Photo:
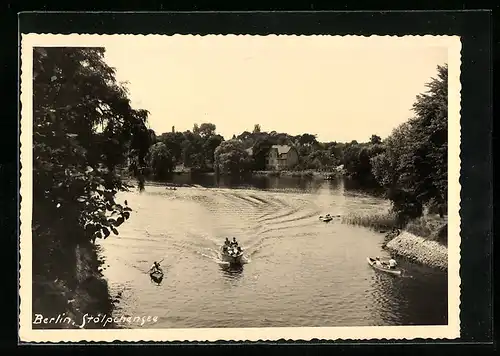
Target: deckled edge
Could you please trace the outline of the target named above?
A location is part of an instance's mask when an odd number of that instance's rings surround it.
[[[458,67],[459,67],[458,84],[459,86],[457,96],[459,108],[458,116],[459,122],[458,143],[459,155],[458,178],[458,189],[457,193],[459,201],[458,212],[459,224],[458,229],[459,234],[458,255],[458,269],[457,273],[458,283],[458,289],[459,295],[457,296],[458,300],[458,322],[460,333],[462,325],[461,320],[462,312],[461,307],[463,295],[462,294],[462,281],[461,283],[462,268],[461,264],[462,258],[462,213],[461,215],[462,207],[462,188],[461,184],[462,172],[462,123],[462,72],[463,65],[462,58],[462,45],[461,40],[459,42],[460,46],[458,59],[459,63]],[[448,280],[450,280],[449,271],[448,273]],[[448,182],[449,180],[449,173],[448,175]]]
[[[29,321],[28,328],[23,329],[23,305],[21,295],[21,289],[22,285],[21,280],[22,271],[21,260],[23,252],[21,249],[22,245],[22,238],[20,235],[19,242],[19,298],[19,341],[23,343],[48,344],[55,343],[66,344],[81,343],[90,344],[114,342],[121,342],[137,344],[164,343],[171,344],[186,343],[190,344],[207,343],[237,343],[241,342],[250,343],[264,343],[275,342],[308,343],[337,342],[341,343],[378,341],[377,343],[400,341],[406,342],[410,340],[413,341],[447,341],[458,338],[460,335],[448,337],[439,336],[435,338],[433,337],[424,337],[417,335],[414,337],[407,336],[400,338],[396,336],[392,337],[375,337],[344,338],[340,337],[324,339],[326,338],[291,339],[289,338],[261,339],[230,338],[232,340],[227,340],[215,338],[198,339],[188,338],[178,338],[178,340],[166,340],[162,338],[155,338],[155,340],[143,338],[102,338],[102,335],[106,334],[110,335],[107,330],[94,330],[93,332],[80,330],[63,330],[59,331],[45,330],[33,330]],[[26,37],[35,36],[39,38],[53,36],[61,38],[68,38],[77,36],[80,38],[87,37],[110,38],[135,36],[136,37],[184,37],[188,36],[193,37],[232,37],[236,36],[243,37],[323,37],[360,38],[367,39],[373,37],[403,40],[408,38],[435,39],[444,38],[453,39],[457,39],[460,46],[458,53],[459,69],[459,89],[458,93],[459,99],[459,159],[461,168],[461,127],[460,123],[462,110],[460,104],[462,64],[461,56],[462,49],[460,37],[456,35],[406,35],[402,36],[394,35],[326,35],[322,34],[294,35],[283,34],[253,35],[240,34],[236,35],[232,34],[224,35],[192,35],[176,34],[172,35],[150,34],[146,35],[142,34],[120,34],[104,35],[84,33],[80,34],[65,34],[65,35],[49,33],[28,33],[21,34],[20,47],[21,51],[20,66],[20,86],[19,90],[20,96],[20,104],[19,102],[20,113],[19,136],[23,138],[23,118],[23,89],[28,81],[23,84],[23,67],[32,67],[22,63],[27,54],[23,54],[23,43],[28,47],[33,48],[33,45],[26,45]],[[100,338],[90,339],[85,337],[79,338],[70,337],[65,340],[58,338],[53,340],[49,335],[55,333],[60,334],[72,334],[76,336],[75,332],[79,334],[83,333],[88,334],[94,334]],[[19,145],[20,153],[20,192],[19,196],[20,202],[20,210],[23,211],[22,196],[23,170],[22,163],[24,158],[21,138]],[[415,327],[411,326],[394,327],[345,327],[351,329],[375,328],[378,330],[390,328],[444,328],[448,326]],[[164,335],[168,330],[173,331],[179,331],[179,329],[166,329],[154,330],[130,329],[128,330],[136,335],[138,331],[141,333],[150,333],[155,331]],[[461,243],[459,243],[458,277],[459,279],[458,287],[460,292],[461,282],[460,277]],[[458,297],[459,301],[458,310],[458,321],[460,330],[460,312],[461,293]],[[118,333],[123,335],[127,330],[120,329],[116,330],[109,330],[114,334]],[[291,328],[294,329],[346,329],[343,327],[336,328]],[[185,331],[197,334],[204,329],[188,329]],[[46,335],[45,340],[41,340],[35,334]],[[20,213],[19,227],[21,232],[22,217],[22,213]],[[31,300],[23,304],[27,304],[31,314]],[[461,194],[460,176],[461,170],[459,172],[459,194]],[[26,335],[25,340],[22,340],[21,334],[22,330]],[[227,329],[219,329],[221,334],[227,333]],[[448,43],[446,45],[449,51],[454,48]],[[461,209],[461,198],[459,204],[459,214]],[[73,44],[70,46],[83,46],[78,44]],[[243,334],[246,329],[239,329]],[[459,230],[461,233],[461,218]],[[32,115],[29,115],[32,124]],[[450,294],[449,292],[448,305],[450,300]],[[457,55],[456,52],[451,55]],[[280,328],[271,328],[275,330]]]

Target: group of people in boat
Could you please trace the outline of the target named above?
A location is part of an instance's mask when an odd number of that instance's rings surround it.
[[[375,259],[375,265],[378,267],[383,267],[391,269],[396,269],[397,263],[393,257],[390,258],[389,261],[381,261],[380,257],[377,256]]]
[[[238,244],[235,237],[234,236],[232,241],[230,241],[226,236],[225,242],[222,248],[223,253],[226,253],[232,256],[235,256],[242,253],[242,248]]]

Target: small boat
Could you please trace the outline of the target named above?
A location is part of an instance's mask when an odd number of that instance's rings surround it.
[[[381,271],[395,275],[401,275],[402,271],[401,270],[393,269],[388,268],[390,267],[385,267],[384,265],[381,267],[376,265],[375,263],[375,259],[373,258],[367,257],[367,261],[370,266],[375,269]]]
[[[229,247],[227,251],[224,250],[224,246],[222,246],[220,252],[222,261],[226,262],[232,265],[239,265],[243,264],[243,252],[242,250],[238,251],[239,250],[235,247]]]
[[[150,272],[150,276],[153,281],[157,283],[160,283],[163,279],[164,275],[163,271],[157,270]]]
[[[324,222],[329,222],[333,220],[333,217],[329,215],[325,216],[319,216],[319,220],[323,221]]]

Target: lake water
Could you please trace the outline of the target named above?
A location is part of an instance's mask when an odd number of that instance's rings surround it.
[[[389,256],[381,247],[383,235],[365,228],[342,224],[338,218],[324,224],[317,216],[326,214],[339,215],[385,211],[389,203],[376,197],[347,189],[342,181],[328,181],[313,179],[258,177],[246,185],[216,182],[214,176],[193,177],[177,176],[176,181],[202,185],[198,187],[181,187],[176,190],[168,190],[162,185],[148,185],[142,194],[136,191],[119,194],[118,201],[127,200],[133,211],[130,219],[120,227],[120,233],[101,242],[102,256],[105,260],[105,274],[112,296],[118,299],[114,316],[158,316],[158,322],[143,324],[144,328],[341,326],[381,326],[447,324],[447,273],[400,261],[405,276],[398,277],[375,271],[366,262],[366,256]],[[219,263],[218,252],[224,237],[237,237],[248,261],[239,269],[230,269]],[[161,285],[154,284],[146,273],[153,261],[161,259],[166,275]]]

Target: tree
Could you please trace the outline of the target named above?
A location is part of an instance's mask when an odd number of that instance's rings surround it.
[[[183,143],[185,140],[183,133],[178,132],[172,133],[174,132],[163,133],[160,137],[160,141],[163,142],[170,153],[172,157],[174,164],[178,164],[182,162],[182,152],[183,154],[182,148]]]
[[[195,135],[199,135],[200,131],[199,125],[196,122],[193,126],[193,130],[192,131]]]
[[[253,135],[249,131],[245,131],[241,133],[241,134],[234,138],[241,140],[241,141],[245,141],[252,138]]]
[[[74,245],[108,237],[111,233],[118,234],[117,228],[130,216],[130,207],[115,202],[115,193],[130,188],[121,179],[117,168],[125,165],[128,158],[135,164],[134,173],[139,174],[146,164],[145,159],[149,148],[151,136],[145,124],[148,114],[147,110],[135,110],[131,108],[126,88],[116,81],[114,70],[104,62],[104,48],[50,47],[33,49],[33,261],[33,269],[39,278],[51,280],[58,278],[66,281],[70,287],[76,283],[75,275],[76,261]]]
[[[250,170],[251,161],[249,155],[244,148],[241,142],[237,140],[229,140],[221,143],[215,151],[215,163],[218,167],[218,171],[222,174],[228,174],[236,177],[240,177],[245,173]]]
[[[317,143],[316,136],[316,135],[309,134],[307,133],[303,133],[299,139],[299,144],[304,145],[312,145],[316,143]]]
[[[203,142],[200,136],[193,132],[187,131],[183,133],[185,139],[182,144],[182,154],[183,162],[186,167],[199,168],[204,166],[204,155],[202,150],[203,146]]]
[[[216,129],[216,125],[211,123],[202,123],[199,128],[199,133],[201,137],[206,138],[215,135]]]
[[[157,141],[157,137],[155,131],[152,129],[148,129],[149,134],[150,138],[149,136],[149,141],[151,145],[155,144]]]
[[[384,148],[382,145],[373,145],[368,143],[359,144],[352,140],[351,143],[347,143],[344,148],[342,162],[347,173],[347,177],[355,181],[365,188],[378,188],[380,187],[372,169],[372,158],[382,152]]]
[[[205,154],[207,160],[212,164],[214,163],[214,156],[216,148],[224,141],[224,138],[220,135],[214,135],[207,138],[203,145],[203,150]]]
[[[382,141],[380,137],[380,136],[374,134],[374,135],[371,136],[370,141],[371,144],[380,144]]]
[[[253,153],[254,167],[255,170],[266,170],[266,159],[273,144],[269,136],[265,136],[261,138],[258,138],[252,148]]]
[[[413,107],[416,116],[394,130],[385,142],[385,152],[372,159],[373,172],[378,181],[387,189],[388,195],[393,204],[393,209],[399,213],[402,221],[421,215],[425,204],[437,205],[441,207],[447,203],[447,65],[437,67],[438,77],[433,79],[426,85],[429,89],[426,93],[418,95]],[[444,209],[440,209],[442,216]]]
[[[173,158],[171,153],[163,142],[159,142],[150,147],[150,165],[154,174],[155,178],[160,179],[164,179],[172,172],[173,166]]]
[[[412,146],[414,153],[413,163],[415,167],[412,177],[413,187],[420,201],[427,203],[434,200],[439,204],[447,204],[447,197],[448,177],[447,173],[448,167],[447,161],[448,147],[448,132],[447,128],[448,112],[448,68],[446,64],[437,68],[438,76],[427,83],[428,92],[418,95],[413,107],[416,117],[410,120],[413,130]]]

